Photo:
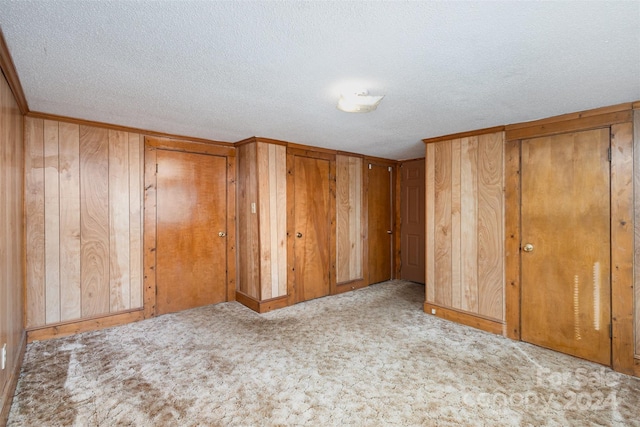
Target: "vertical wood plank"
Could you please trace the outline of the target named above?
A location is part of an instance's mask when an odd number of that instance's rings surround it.
[[[503,193],[502,177],[504,169],[503,163],[504,139],[504,133],[479,135],[478,148],[478,284],[479,289],[478,304],[479,314],[502,321],[504,317],[503,302],[503,283],[504,279],[503,262]]]
[[[44,164],[45,170],[44,174],[45,184],[45,283],[46,305],[46,324],[60,322],[60,223],[59,186],[58,121],[44,120]]]
[[[26,226],[26,302],[26,328],[45,325],[45,250],[44,187],[44,120],[27,117],[25,121],[25,204]]]
[[[81,257],[80,226],[80,176],[79,125],[61,122],[59,126],[60,202],[60,278],[61,322],[81,318],[81,280],[80,261]]]
[[[279,296],[279,257],[280,253],[279,248],[278,221],[278,198],[277,175],[277,168],[276,145],[268,144],[268,161],[269,167],[268,171],[269,181],[269,203],[270,207],[269,216],[270,239],[269,243],[271,247],[271,296],[275,297]]]
[[[108,130],[82,125],[80,129],[81,238],[82,317],[101,315],[109,313],[110,298],[109,287],[109,177]]]
[[[110,260],[109,267],[110,313],[130,309],[130,262],[129,257],[130,249],[129,222],[130,214],[129,209],[130,185],[129,172],[129,157],[128,134],[122,131],[109,130],[108,136],[109,140],[109,162],[108,166],[109,174],[108,188],[109,192],[109,256]]]
[[[270,185],[271,175],[269,172],[269,144],[259,142],[257,145],[257,172],[259,216],[260,262],[260,299],[264,300],[272,298],[272,293],[273,287],[272,264],[271,211],[271,198]]]
[[[236,246],[237,238],[236,233],[237,227],[236,220],[237,216],[236,193],[237,172],[236,168],[237,162],[236,153],[226,156],[227,166],[227,207],[226,205],[227,217],[226,223],[227,237],[226,243],[227,253],[226,265],[227,271],[227,301],[234,301],[236,298],[237,274],[237,253]]]
[[[634,113],[633,133],[633,154],[634,158],[633,171],[634,180],[633,184],[634,192],[634,289],[635,325],[634,330],[635,342],[634,351],[636,358],[640,358],[640,110],[635,110]]]
[[[426,258],[425,262],[426,266],[426,302],[435,302],[435,271],[436,267],[435,262],[435,172],[435,144],[427,144],[425,160],[426,164],[426,171],[425,175],[426,201],[425,211],[426,215],[426,226],[425,235],[426,245],[425,252]]]
[[[337,258],[336,266],[337,282],[339,283],[349,281],[351,276],[350,265],[350,241],[351,237],[349,233],[350,219],[349,213],[350,201],[350,189],[349,182],[350,178],[349,169],[349,157],[342,155],[336,155],[336,196],[337,238],[337,246],[336,250]]]
[[[613,334],[612,345],[612,365],[615,370],[633,375],[634,367],[633,293],[633,273],[634,217],[633,208],[634,204],[633,195],[633,126],[631,122],[611,126],[611,199],[611,255],[612,273],[611,290],[612,330]]]
[[[461,139],[456,139],[451,142],[451,159],[452,163],[451,168],[451,248],[451,307],[459,309],[462,307],[462,287],[461,278],[462,274],[461,267],[461,242],[462,244],[461,227]]]
[[[144,206],[143,240],[144,248],[143,262],[144,272],[143,279],[144,317],[148,318],[156,315],[156,269],[157,219],[156,215],[157,201],[157,174],[156,170],[157,160],[157,156],[156,149],[148,144],[145,137],[144,174]]]
[[[521,204],[520,189],[520,140],[506,142],[505,155],[505,266],[505,333],[508,338],[519,340],[521,336],[520,321],[520,244],[520,208]]]
[[[349,167],[349,181],[354,184],[350,187],[349,203],[353,210],[351,217],[349,239],[352,246],[350,266],[350,275],[352,279],[359,279],[364,278],[362,268],[363,264],[362,249],[363,242],[362,235],[362,215],[363,193],[362,177],[363,171],[363,158],[351,157]]]
[[[130,253],[129,262],[130,296],[130,309],[143,307],[143,292],[142,283],[143,267],[142,230],[142,208],[143,166],[144,147],[141,136],[138,134],[128,133],[128,139],[129,151],[128,155],[129,165],[129,249]]]
[[[286,236],[287,230],[287,185],[286,150],[286,146],[278,145],[274,147],[276,161],[275,168],[276,172],[275,189],[276,193],[277,221],[277,240],[278,260],[277,264],[278,276],[278,281],[277,296],[285,296],[287,293],[287,240]]]
[[[476,136],[461,139],[461,267],[461,283],[462,287],[461,310],[478,313],[477,252],[478,248],[477,239],[477,211],[478,207],[477,188],[477,154],[478,140]]]
[[[435,144],[435,261],[436,268],[435,275],[435,303],[446,306],[451,306],[451,289],[452,279],[451,275],[452,251],[452,231],[451,198],[452,180],[451,176],[452,158],[452,144],[448,141],[444,141]]]

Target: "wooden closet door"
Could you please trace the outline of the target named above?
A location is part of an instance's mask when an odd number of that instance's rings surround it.
[[[522,340],[607,365],[611,363],[610,323],[611,319],[610,244],[610,165],[607,158],[610,141],[610,128],[531,139],[522,141],[522,203],[521,210],[522,232],[521,270],[522,274],[521,315]]]
[[[294,207],[295,211],[294,240],[294,272],[296,292],[296,303],[324,296],[329,295],[331,287],[330,271],[331,267],[331,248],[332,240],[330,186],[330,160],[299,156],[294,156]]]
[[[393,211],[392,188],[393,182],[390,167],[386,165],[369,164],[368,175],[368,260],[369,282],[371,284],[389,280],[392,278],[392,251]]]
[[[401,278],[419,283],[425,283],[425,164],[425,158],[403,163],[401,169]]]
[[[157,315],[215,303],[226,301],[226,158],[218,156],[162,150],[157,150],[157,157],[157,305]]]

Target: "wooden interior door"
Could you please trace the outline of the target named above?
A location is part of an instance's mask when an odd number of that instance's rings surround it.
[[[296,302],[304,301],[329,295],[331,286],[330,278],[331,234],[330,174],[330,160],[300,156],[294,156],[294,204],[295,208],[294,243],[295,287]]]
[[[162,150],[157,150],[157,253],[156,258],[157,314],[163,314],[200,306],[226,301],[226,165],[226,157]]]
[[[425,163],[425,159],[420,159],[402,163],[401,169],[401,279],[421,283],[425,283]]]
[[[521,225],[522,229],[521,270],[522,277],[521,312],[521,332],[522,340],[606,365],[611,364],[610,324],[611,320],[610,283],[610,168],[608,160],[610,133],[607,128],[522,141],[521,169],[522,189]]]
[[[391,167],[386,165],[368,164],[368,171],[368,258],[369,284],[390,280],[392,276],[392,253],[393,211],[392,188],[393,182],[392,178]]]

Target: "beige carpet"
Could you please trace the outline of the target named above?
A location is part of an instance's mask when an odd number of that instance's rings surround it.
[[[310,425],[314,426],[449,425],[640,425],[640,381],[591,363],[445,321],[422,313],[424,286],[394,280],[347,294],[319,299],[259,316],[236,302],[204,307],[124,326],[29,345],[9,420],[9,426],[211,426]]]

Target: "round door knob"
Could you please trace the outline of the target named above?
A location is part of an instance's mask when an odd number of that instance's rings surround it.
[[[218,234],[219,237],[225,237],[226,235],[226,233],[222,231],[221,230]]]
[[[534,246],[532,244],[528,243],[523,246],[523,250],[526,252],[532,252],[534,250]]]
[[[301,238],[302,237],[302,233],[298,232],[297,231],[296,236],[297,238]]]

